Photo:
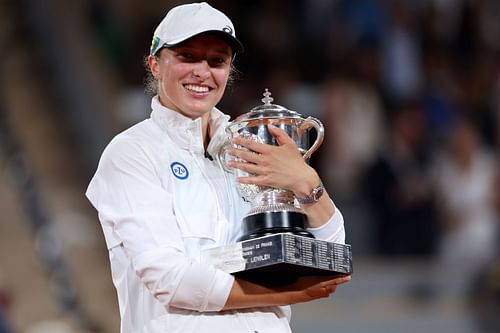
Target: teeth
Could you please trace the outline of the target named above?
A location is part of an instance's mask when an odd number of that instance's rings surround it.
[[[186,89],[197,92],[208,92],[209,88],[205,86],[200,86],[189,84],[185,86]]]

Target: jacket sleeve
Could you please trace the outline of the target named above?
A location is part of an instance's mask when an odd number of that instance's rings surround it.
[[[345,238],[344,219],[342,214],[340,210],[335,206],[335,211],[327,223],[317,228],[307,228],[307,230],[313,234],[317,239],[319,239],[331,242],[343,244],[345,243]]]
[[[229,274],[190,259],[185,255],[182,237],[173,211],[172,196],[162,185],[160,177],[150,156],[139,143],[124,139],[114,139],[106,149],[102,156],[96,173],[89,186],[86,195],[99,213],[101,224],[109,227],[107,232],[112,232],[111,237],[119,240],[124,248],[137,275],[151,292],[163,305],[199,311],[217,311],[223,308],[235,279]]]

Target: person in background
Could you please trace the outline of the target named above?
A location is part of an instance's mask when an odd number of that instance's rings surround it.
[[[10,289],[5,285],[3,278],[2,272],[0,269],[0,333],[8,333],[12,332],[7,316],[7,313],[11,305],[12,301],[12,293]]]
[[[495,174],[499,168],[493,154],[481,143],[479,131],[474,124],[467,119],[458,119],[452,129],[446,146],[437,155],[433,167],[433,182],[438,200],[438,206],[443,228],[439,249],[439,255],[438,264],[444,274],[440,290],[447,290],[464,294],[471,285],[479,272],[492,262],[496,253],[499,227],[495,210],[495,192],[499,190],[495,185]]]
[[[426,122],[421,108],[418,103],[410,103],[399,106],[392,116],[390,124],[389,135],[373,163],[367,168],[363,182],[366,199],[372,212],[375,226],[376,248],[378,254],[395,257],[402,256],[410,256],[424,258],[432,256],[435,252],[439,236],[439,230],[436,218],[434,197],[429,176],[429,150],[426,144]]]
[[[480,270],[474,278],[468,296],[469,304],[475,319],[476,324],[480,333],[493,333],[497,331],[500,326],[500,318],[498,315],[500,312],[500,228],[497,228],[496,236],[495,253],[494,258],[485,264]],[[493,204],[496,214],[496,223],[500,225],[500,173],[497,168],[495,175],[495,181],[493,185]]]
[[[237,159],[230,162],[230,166],[248,172],[254,176],[236,178],[224,170],[218,160],[213,158],[228,140],[224,130],[230,118],[215,107],[221,99],[232,73],[234,57],[244,49],[236,36],[234,26],[226,15],[206,3],[193,3],[172,8],[156,28],[147,62],[156,94],[151,100],[152,116],[115,136],[103,153],[96,172],[85,194],[98,212],[109,252],[113,281],[117,290],[121,320],[121,332],[290,332],[290,304],[306,302],[330,296],[340,284],[349,281],[350,277],[303,277],[286,286],[272,288],[242,280],[206,264],[199,259],[202,250],[235,242],[240,235],[240,223],[249,206],[237,192],[235,182],[282,188],[292,191],[297,197],[310,202],[301,206],[308,216],[308,230],[320,239],[341,243],[345,240],[343,217],[323,188],[317,172],[305,162],[293,141],[281,129],[270,126],[269,130],[277,139],[279,146],[271,146],[239,138],[232,143],[243,148],[229,150]],[[323,190],[322,197],[310,200],[314,190]]]

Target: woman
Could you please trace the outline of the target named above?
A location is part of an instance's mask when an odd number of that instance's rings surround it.
[[[288,305],[329,296],[339,284],[350,278],[302,278],[284,290],[271,289],[239,279],[199,261],[200,251],[206,248],[235,242],[239,235],[241,220],[249,207],[237,193],[233,176],[225,172],[218,162],[206,157],[215,155],[226,139],[224,130],[229,118],[214,107],[222,97],[229,78],[235,54],[244,49],[236,38],[232,22],[222,13],[204,2],[175,7],[169,12],[155,31],[148,63],[152,75],[157,82],[157,95],[152,98],[152,116],[115,137],[104,151],[96,173],[87,189],[87,196],[98,211],[109,251],[113,280],[118,293],[122,332],[290,332]],[[305,163],[293,141],[279,128],[269,128],[281,145],[276,147],[239,139],[233,142],[251,151],[233,149],[230,153],[248,162],[231,162],[232,167],[250,172],[256,176],[241,178],[236,181],[289,189],[299,197],[307,197],[320,182],[317,173]],[[303,206],[309,218],[310,230],[316,237],[337,242],[344,242],[343,218],[326,193],[318,201]]]

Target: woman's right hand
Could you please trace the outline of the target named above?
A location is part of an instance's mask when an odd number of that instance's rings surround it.
[[[348,276],[336,277],[314,276],[300,277],[292,284],[286,287],[285,291],[289,293],[292,298],[291,301],[286,304],[292,304],[306,302],[321,298],[324,298],[329,296],[335,292],[338,285],[346,283],[352,278],[349,274]]]
[[[334,277],[330,276],[308,276],[299,278],[294,282],[285,286],[273,287],[268,287],[244,280],[236,278],[229,296],[223,310],[237,309],[254,307],[273,306],[279,306],[307,302],[322,298],[328,297],[336,291],[337,286],[350,281],[351,276]]]

